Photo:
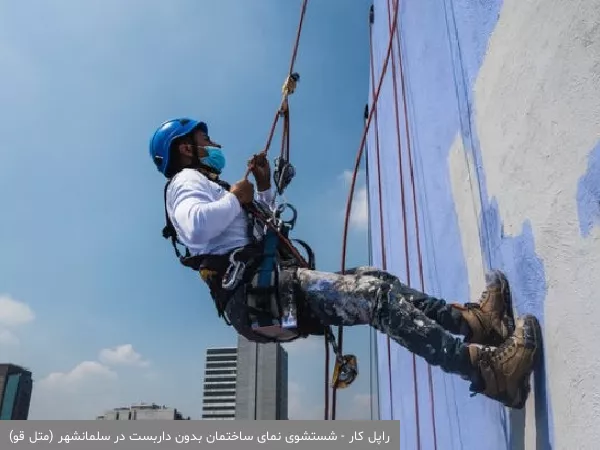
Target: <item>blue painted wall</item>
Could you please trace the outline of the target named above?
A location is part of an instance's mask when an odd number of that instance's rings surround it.
[[[489,41],[503,6],[500,0],[473,1],[463,0],[405,0],[400,2],[398,28],[400,48],[396,40],[368,140],[369,192],[372,259],[374,265],[383,266],[413,286],[452,301],[469,302],[469,281],[448,164],[451,147],[458,137],[474,166],[473,189],[481,206],[478,229],[485,270],[491,266],[503,269],[511,281],[517,313],[533,312],[543,322],[546,280],[543,262],[536,253],[536,245],[530,222],[523,223],[521,234],[504,237],[502,221],[494,197],[489,199],[479,143],[473,120],[475,107],[473,86],[485,57]],[[523,446],[523,424],[500,405],[481,396],[470,398],[467,382],[433,368],[433,404],[438,449],[470,449],[503,450]],[[426,363],[418,357],[416,387],[412,368],[413,356],[392,342],[389,357],[386,337],[378,336],[380,418],[401,420],[401,449],[416,449],[419,438],[422,449],[434,449],[432,410]],[[580,217],[582,234],[600,217],[598,181],[600,173],[600,149],[590,156],[589,171],[580,181]],[[372,31],[374,67],[371,93],[377,85],[386,54],[394,0],[374,0],[375,18]],[[536,424],[539,448],[552,448],[551,408],[546,393],[545,374],[543,368],[536,373]],[[415,182],[420,241],[424,270],[424,287],[420,285],[409,165],[407,139],[400,79],[399,50],[401,54],[406,88],[408,124]],[[403,177],[408,236],[409,270],[406,267],[400,179]],[[394,98],[394,69],[396,73],[398,102]],[[415,390],[418,396],[418,422],[415,404]]]
[[[578,185],[577,196],[580,230],[583,237],[589,236],[592,227],[600,225],[600,142],[591,152],[588,159],[587,169],[585,173],[581,178]]]

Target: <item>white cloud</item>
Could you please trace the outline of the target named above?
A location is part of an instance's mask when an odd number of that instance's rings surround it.
[[[360,408],[370,408],[371,406],[371,395],[369,394],[355,394],[353,398],[353,402],[355,407]]]
[[[288,385],[288,416],[290,420],[322,420],[324,417],[324,404],[322,401],[314,402],[314,395],[311,395],[304,386],[297,382],[290,381]],[[371,420],[371,395],[367,393],[357,393],[352,396],[351,387],[346,390],[338,391],[336,414],[337,418],[341,420]],[[320,389],[318,395],[322,395]],[[330,407],[332,400],[330,396]],[[351,395],[351,397],[346,397],[346,395]]]
[[[20,341],[16,334],[9,328],[15,328],[29,323],[33,321],[35,316],[31,308],[26,303],[13,299],[10,295],[0,295],[0,346],[6,347],[19,345]]]
[[[23,325],[34,320],[35,316],[30,307],[25,303],[14,299],[7,295],[0,295],[0,324],[7,327]]]
[[[132,344],[125,344],[111,348],[101,349],[99,356],[99,360],[105,364],[110,365],[119,365],[130,366],[147,367],[150,363],[142,359],[142,356],[134,350]]]
[[[368,200],[367,191],[362,171],[359,171],[356,179],[351,209],[349,226],[357,230],[363,231],[367,229],[368,223]],[[353,172],[348,170],[343,172],[340,178],[348,194],[351,186]],[[346,203],[344,203],[342,213],[345,217],[346,209]]]
[[[50,374],[38,383],[38,389],[42,388],[73,390],[80,388],[82,384],[88,383],[91,380],[97,381],[116,380],[118,377],[116,373],[106,366],[96,361],[85,361],[80,363],[68,372],[55,372]]]
[[[324,337],[318,336],[311,336],[305,339],[300,339],[290,343],[282,345],[283,347],[291,358],[296,358],[300,355],[311,354],[313,355],[319,352],[324,352],[325,345],[324,342]]]
[[[84,361],[78,364],[70,370],[65,372],[53,372],[35,383],[33,392],[30,419],[73,420],[90,420],[107,410],[122,405],[124,398],[133,400],[143,392],[156,392],[156,386],[152,389],[148,389],[147,383],[158,379],[157,374],[146,377],[136,374],[118,373],[109,366],[140,366],[144,367],[150,365],[133,348],[132,344],[125,344],[111,348],[102,349],[99,353],[99,361]]]
[[[30,411],[30,419],[69,420],[89,420],[93,419],[107,409],[114,407],[118,397],[119,379],[118,374],[106,366],[96,361],[85,361],[78,364],[68,372],[53,372],[34,384]]]
[[[7,346],[14,346],[19,344],[19,340],[11,331],[7,330],[0,330],[0,345]]]
[[[368,205],[367,190],[365,186],[362,186],[356,191],[352,209],[353,211],[351,218],[351,224],[357,228],[362,230],[366,230],[368,225]]]
[[[288,418],[291,420],[321,420],[324,416],[324,408],[320,405],[316,405],[312,402],[310,400],[305,389],[297,382],[290,381],[288,384]]]
[[[371,395],[366,393],[356,393],[352,399],[351,406],[345,413],[343,419],[348,420],[369,420],[371,417]]]

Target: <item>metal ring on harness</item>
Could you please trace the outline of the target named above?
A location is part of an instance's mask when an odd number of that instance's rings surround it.
[[[280,203],[275,211],[273,215],[275,219],[279,230],[281,225],[285,225],[288,231],[291,231],[294,227],[297,220],[298,214],[296,208],[292,204],[288,203]],[[293,214],[289,220],[285,220],[281,218],[282,215],[287,209],[291,210]]]

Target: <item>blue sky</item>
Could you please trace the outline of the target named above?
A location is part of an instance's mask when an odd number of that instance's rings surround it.
[[[32,369],[36,382],[30,418],[89,419],[109,408],[142,401],[172,405],[193,418],[200,418],[203,359],[206,346],[236,345],[236,333],[217,318],[205,287],[193,272],[180,266],[161,234],[164,219],[162,196],[164,181],[150,162],[147,147],[152,132],[165,119],[188,115],[208,122],[211,137],[222,145],[229,161],[223,177],[232,181],[243,175],[246,158],[264,146],[287,71],[301,5],[301,0],[222,1],[182,0],[175,2],[148,0],[77,2],[40,2],[34,10],[17,2],[0,3],[0,52],[4,69],[0,72],[1,200],[5,211],[0,230],[0,360],[23,364]],[[299,173],[286,197],[299,208],[300,216],[296,235],[309,241],[317,253],[318,269],[339,271],[344,208],[348,190],[348,178],[363,128],[363,110],[368,94],[368,0],[310,2],[296,66],[302,81],[291,99],[291,158]],[[292,418],[321,418],[323,401],[323,343],[320,338],[287,346],[290,356],[290,414]],[[338,418],[368,418],[368,327],[346,330],[345,346],[360,356],[361,378],[349,389],[339,394]],[[366,263],[366,198],[361,180],[349,240],[348,266]],[[279,149],[277,134],[271,156]]]

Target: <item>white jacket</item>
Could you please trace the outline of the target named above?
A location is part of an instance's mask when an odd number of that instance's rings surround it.
[[[181,243],[189,249],[192,255],[205,254],[223,254],[235,248],[244,246],[249,243],[247,217],[238,200],[235,196],[196,170],[190,169],[184,169],[173,177],[167,189],[166,198],[166,208]],[[272,202],[274,194],[272,190],[256,193],[256,200],[268,205]]]

